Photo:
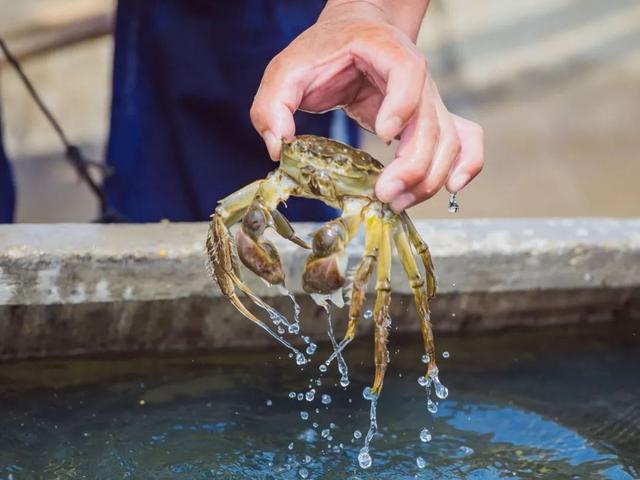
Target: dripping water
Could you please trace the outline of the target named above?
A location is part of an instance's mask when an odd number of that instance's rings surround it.
[[[333,349],[333,354],[329,359],[325,361],[324,365],[329,367],[332,357],[337,358],[339,372],[341,375],[340,384],[343,388],[349,386],[348,368],[341,351],[340,347],[337,342],[335,336],[332,323],[332,312],[329,304],[325,302],[324,308],[327,313],[328,327],[328,333]]]
[[[358,461],[361,468],[368,469],[372,464],[372,459],[370,453],[370,443],[377,432],[378,428],[377,423],[377,406],[378,396],[373,393],[370,387],[366,387],[363,392],[363,397],[370,402],[370,422],[369,429],[365,438],[364,445],[360,450],[358,457]]]

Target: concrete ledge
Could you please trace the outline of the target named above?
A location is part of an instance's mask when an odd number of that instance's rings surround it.
[[[203,247],[206,223],[137,225],[22,225],[0,226],[0,359],[110,351],[155,350],[270,345],[270,338],[239,315],[219,293],[205,273]],[[439,296],[433,305],[434,321],[437,331],[474,331],[517,326],[535,326],[640,317],[640,220],[588,219],[526,219],[417,222],[418,229],[430,245],[440,282]],[[395,263],[392,278],[397,300],[393,302],[393,317],[400,330],[418,329],[407,283],[400,266]],[[289,288],[295,293],[301,293],[299,278],[306,253],[294,245],[275,239],[288,270]],[[322,340],[326,325],[320,310],[304,299],[303,332]],[[290,312],[289,301],[248,273],[246,282],[280,308]],[[356,262],[363,241],[359,237],[349,248],[350,261]],[[317,227],[312,224],[297,224],[296,229],[304,235]],[[364,334],[372,327],[368,320],[360,325]]]

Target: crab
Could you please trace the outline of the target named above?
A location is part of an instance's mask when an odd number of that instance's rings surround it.
[[[240,291],[263,308],[268,307],[241,279],[239,261],[269,284],[284,286],[285,274],[281,259],[274,245],[262,236],[267,228],[271,228],[281,236],[303,248],[311,250],[306,262],[302,278],[302,288],[316,298],[341,296],[343,288],[350,288],[347,331],[340,345],[341,349],[354,339],[358,322],[363,313],[366,289],[375,268],[376,297],[373,315],[375,326],[375,375],[371,392],[378,396],[382,390],[388,359],[387,343],[390,320],[392,242],[395,247],[413,293],[426,353],[427,378],[437,374],[436,357],[428,302],[436,294],[436,280],[429,250],[406,212],[396,213],[375,197],[374,185],[384,166],[367,153],[337,141],[313,135],[301,135],[289,140],[283,140],[279,166],[264,179],[251,183],[221,200],[211,217],[206,244],[209,271],[222,292],[243,315],[257,324],[291,349],[289,344],[273,332],[246,307],[238,295]],[[318,199],[342,212],[340,217],[325,224],[313,233],[310,245],[297,235],[289,221],[276,208],[291,196]],[[365,240],[363,255],[348,285],[345,247],[357,233],[364,224]],[[229,227],[241,222],[234,239]],[[420,258],[425,271],[422,276],[416,257]]]

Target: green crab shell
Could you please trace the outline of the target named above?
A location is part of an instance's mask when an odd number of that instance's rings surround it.
[[[311,135],[301,135],[290,141],[284,140],[282,146],[282,151],[279,168],[296,181],[302,190],[302,195],[317,198],[322,197],[326,200],[336,200],[345,196],[360,196],[375,199],[374,186],[380,173],[384,166],[366,152],[337,141]]]

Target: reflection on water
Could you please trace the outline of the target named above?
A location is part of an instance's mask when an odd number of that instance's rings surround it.
[[[454,339],[440,338],[441,349],[451,352],[450,358],[440,360],[440,374],[450,388],[449,398],[439,401],[437,415],[427,413],[422,389],[415,380],[423,373],[419,338],[409,338],[391,346],[391,363],[385,388],[378,404],[379,433],[371,449],[373,464],[368,470],[359,469],[357,459],[369,421],[369,402],[360,395],[372,375],[372,341],[361,337],[344,352],[351,371],[351,385],[345,389],[339,385],[339,372],[327,372],[311,400],[289,393],[309,390],[308,380],[331,351],[330,346],[320,347],[313,364],[296,367],[283,351],[188,356],[97,359],[21,363],[0,366],[0,480],[41,478],[258,479],[551,478],[635,478],[640,476],[640,379],[640,338],[631,324],[617,328],[590,327]]]

